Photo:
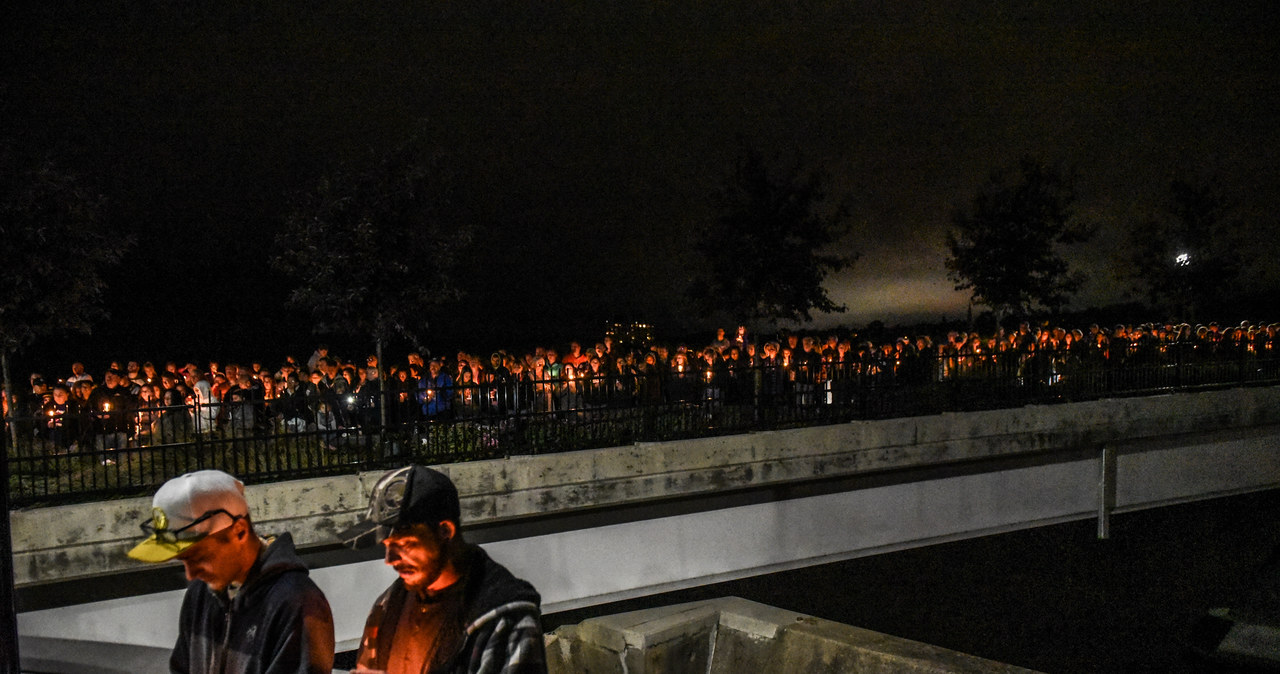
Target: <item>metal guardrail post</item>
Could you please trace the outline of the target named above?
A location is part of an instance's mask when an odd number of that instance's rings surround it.
[[[1107,540],[1110,536],[1110,516],[1115,506],[1116,474],[1117,470],[1115,450],[1106,446],[1102,446],[1100,454],[1098,488],[1098,519],[1097,536],[1099,540]]]

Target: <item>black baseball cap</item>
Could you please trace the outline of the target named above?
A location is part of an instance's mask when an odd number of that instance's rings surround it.
[[[338,534],[343,543],[355,549],[366,548],[382,540],[395,528],[415,524],[433,525],[447,520],[460,525],[460,504],[457,489],[448,476],[431,468],[417,465],[410,465],[384,474],[374,485],[367,510],[361,522]]]

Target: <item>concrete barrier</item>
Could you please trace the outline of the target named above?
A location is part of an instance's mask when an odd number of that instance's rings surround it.
[[[814,674],[854,672],[879,673],[1015,673],[1029,670],[918,642],[792,612],[733,597],[723,598],[594,618],[573,626],[562,626],[547,638],[548,671],[552,674],[586,672],[605,674],[736,674],[740,672],[803,672]]]
[[[516,521],[524,518],[875,473],[1110,447],[1140,446],[1151,452],[1166,444],[1212,444],[1217,437],[1280,425],[1280,388],[1269,387],[1124,399],[873,421],[545,455],[516,457],[441,466],[459,486],[465,523],[469,525]],[[16,583],[21,586],[141,568],[124,554],[141,536],[138,524],[149,516],[149,498],[130,499],[16,511],[11,514]],[[336,543],[335,532],[354,522],[366,506],[368,493],[380,472],[249,486],[247,493],[258,529],[267,534],[290,530],[300,548]]]

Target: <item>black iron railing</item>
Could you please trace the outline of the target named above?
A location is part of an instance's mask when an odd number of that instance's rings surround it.
[[[82,501],[147,493],[172,476],[203,468],[225,469],[248,482],[265,482],[376,469],[410,462],[442,463],[575,450],[842,422],[1203,389],[1280,384],[1280,361],[1275,353],[1247,348],[1206,353],[1191,344],[1171,344],[1142,349],[1111,352],[1067,350],[926,355],[888,352],[842,361],[816,359],[752,367],[692,362],[681,367],[628,369],[540,379],[515,379],[482,373],[482,382],[432,387],[393,382],[377,396],[328,397],[311,390],[272,400],[248,400],[223,404],[88,410],[74,404],[11,420],[9,455],[11,501],[15,507]]]

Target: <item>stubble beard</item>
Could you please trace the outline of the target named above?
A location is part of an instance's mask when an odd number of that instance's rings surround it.
[[[416,592],[423,592],[434,583],[440,576],[444,567],[444,559],[435,559],[428,566],[424,567],[409,564],[399,565],[394,567],[407,588]],[[409,573],[408,577],[400,570],[403,569]]]

